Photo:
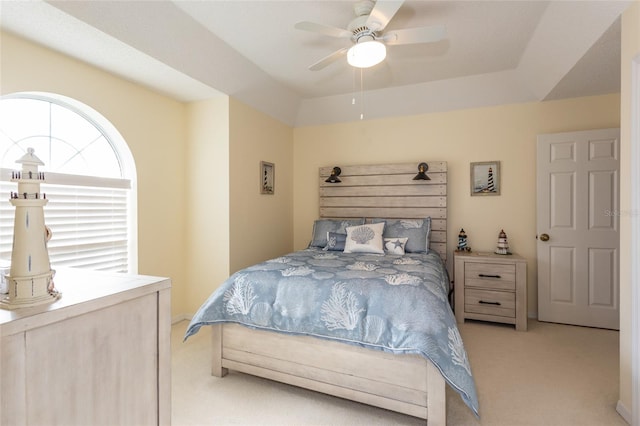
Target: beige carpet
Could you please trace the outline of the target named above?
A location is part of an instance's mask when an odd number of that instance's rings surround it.
[[[596,426],[627,425],[614,409],[618,399],[618,332],[546,323],[529,320],[529,332],[516,332],[512,326],[468,321],[460,327],[475,378],[479,397],[481,419],[477,420],[455,392],[447,388],[447,412],[449,425],[521,425]],[[419,419],[234,372],[221,379],[209,375],[209,333],[205,328],[183,344],[182,338],[188,322],[181,322],[172,327],[172,420],[174,426],[207,425],[416,425],[425,423]]]

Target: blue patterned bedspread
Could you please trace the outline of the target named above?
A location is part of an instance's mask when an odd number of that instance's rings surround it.
[[[309,248],[258,264],[237,272],[224,282],[200,308],[192,320],[185,334],[185,339],[197,332],[203,325],[226,322],[285,333],[314,336],[392,353],[419,354],[429,359],[440,371],[448,384],[459,393],[464,401],[477,416],[478,403],[475,385],[465,349],[448,302],[449,281],[446,269],[437,254],[378,255],[324,251],[320,249]]]

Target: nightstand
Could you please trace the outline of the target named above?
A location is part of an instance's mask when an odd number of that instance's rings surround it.
[[[517,331],[527,331],[527,265],[526,260],[517,254],[501,255],[485,252],[454,252],[454,263],[455,315],[458,323],[463,323],[465,318],[511,324],[515,325]]]

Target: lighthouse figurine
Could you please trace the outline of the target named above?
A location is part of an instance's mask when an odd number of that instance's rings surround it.
[[[498,254],[505,255],[512,254],[508,251],[509,247],[507,239],[507,236],[503,229],[501,230],[499,234],[498,243],[495,253]]]
[[[467,236],[464,230],[465,229],[461,229],[458,236],[458,243],[456,251],[461,252],[466,251],[470,252],[471,248],[467,246]]]
[[[11,192],[10,201],[15,208],[14,229],[11,264],[9,275],[5,276],[9,294],[0,301],[0,308],[13,309],[50,303],[60,298],[62,294],[56,290],[53,281],[55,271],[51,269],[47,244],[51,236],[51,230],[45,225],[43,206],[47,204],[46,195],[40,194],[40,184],[45,182],[44,173],[38,171],[38,167],[45,164],[34,154],[34,148],[28,148],[27,153],[15,162],[22,165],[22,171],[13,171],[11,180],[18,183],[18,192]]]

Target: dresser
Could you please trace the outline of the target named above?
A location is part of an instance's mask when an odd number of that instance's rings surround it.
[[[171,281],[167,278],[87,271],[78,269],[67,269],[56,272],[54,283],[63,296],[55,303],[16,310],[0,310],[0,425],[38,425],[53,424],[78,425],[170,425],[171,399],[170,335],[171,331],[170,294]]]
[[[458,323],[462,323],[466,318],[471,319],[511,324],[515,325],[516,330],[527,331],[527,265],[526,260],[516,254],[504,255],[482,252],[454,252],[454,275],[455,315]]]

